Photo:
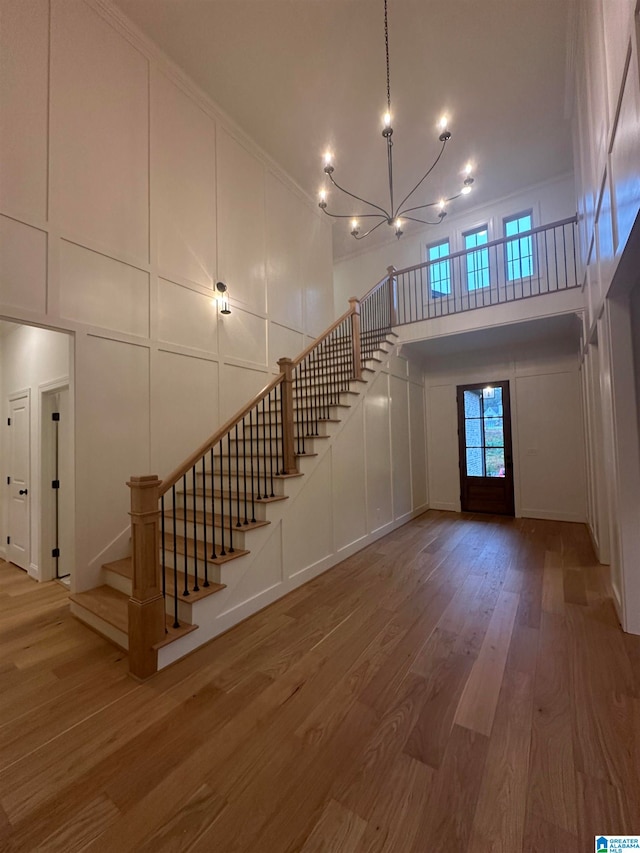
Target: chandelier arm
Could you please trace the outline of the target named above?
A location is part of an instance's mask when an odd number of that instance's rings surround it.
[[[391,218],[387,211],[375,204],[367,200],[362,198],[340,186],[334,179],[332,174],[329,173],[328,176],[331,182],[337,189],[355,199],[380,211],[387,221]]]
[[[379,227],[386,222],[386,219],[381,219],[381,221],[375,225],[362,235],[352,235],[357,240],[361,240],[369,235]]]
[[[335,218],[351,219],[374,218],[378,218],[386,222],[387,220],[386,213],[385,215],[372,213],[370,214],[344,214],[340,215],[331,213],[324,208],[321,208],[326,215]]]
[[[447,140],[445,139],[442,144],[442,147],[437,157],[431,166],[410,192],[406,195],[398,207],[398,211],[395,216],[401,215],[399,211],[402,207],[430,174],[436,166],[443,155]]]
[[[430,225],[437,225],[441,223],[442,219],[440,218],[436,221],[429,221],[420,219],[415,217],[407,216],[403,213],[403,218],[409,221]]]
[[[405,209],[398,214],[398,216],[403,216],[407,213],[420,210],[440,204],[440,201],[433,201],[425,204]],[[461,197],[462,193],[459,193],[444,200],[446,204],[447,203],[455,200]]]

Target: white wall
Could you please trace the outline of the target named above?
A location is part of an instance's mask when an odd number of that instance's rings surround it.
[[[0,483],[5,484],[9,474],[7,453],[9,445],[9,439],[7,422],[9,397],[17,392],[29,390],[31,412],[29,505],[30,503],[30,551],[31,559],[30,574],[36,578],[40,577],[41,537],[41,436],[42,424],[41,395],[43,386],[58,382],[62,384],[70,379],[70,349],[72,341],[68,335],[28,326],[16,326],[12,331],[0,337],[0,389],[2,404],[2,422],[0,428]],[[3,487],[0,491],[0,553],[4,553],[7,533],[7,489]]]
[[[125,483],[130,474],[167,473],[239,406],[270,380],[278,356],[294,356],[333,319],[331,231],[314,204],[174,66],[105,0],[0,0],[0,316],[71,331],[75,338],[77,512],[77,589],[94,586],[105,547],[119,538],[128,525],[128,491]],[[233,314],[222,318],[212,301],[218,278],[228,283]]]
[[[640,233],[640,144],[640,69],[638,43],[640,25],[635,0],[592,0],[582,5],[575,32],[574,156],[581,256],[585,269],[584,286],[587,315],[583,376],[589,400],[589,469],[591,501],[589,524],[601,559],[611,561],[611,586],[624,629],[640,634],[640,529],[637,511],[637,496],[640,491],[640,462],[637,405],[639,379],[637,310],[629,295],[639,283]]]
[[[494,201],[489,206],[475,207],[467,201],[458,201],[456,211],[449,214],[440,225],[428,227],[406,234],[398,241],[394,236],[389,242],[370,250],[365,249],[358,254],[338,261],[334,264],[334,287],[336,308],[346,303],[349,297],[362,296],[385,276],[387,267],[392,265],[400,269],[423,263],[426,259],[426,245],[449,238],[452,253],[464,249],[462,233],[483,224],[488,224],[489,240],[497,239],[503,236],[502,220],[506,216],[532,209],[534,226],[546,224],[576,215],[573,176],[569,175],[525,189],[520,192]]]
[[[578,352],[574,341],[543,340],[509,347],[454,354],[428,360],[425,373],[430,507],[460,512],[460,483],[457,426],[456,386],[466,384],[507,380],[510,384],[515,499],[516,515],[579,522],[586,521],[585,453]]]

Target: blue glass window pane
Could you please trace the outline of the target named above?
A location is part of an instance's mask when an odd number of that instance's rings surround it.
[[[508,282],[531,276],[533,272],[533,247],[531,236],[510,241],[505,245],[506,259],[506,272]],[[506,238],[531,230],[533,226],[531,214],[525,214],[505,221],[504,228]]]
[[[466,458],[467,476],[472,476],[480,477],[484,476],[484,458],[482,448],[470,448],[466,450]]]
[[[504,448],[485,448],[486,472],[486,476],[493,477],[505,477],[505,467]]]
[[[489,390],[485,389],[483,391],[483,409],[485,417],[503,417],[502,392],[502,388],[498,388]]]
[[[489,254],[488,249],[478,249],[477,251],[471,252],[467,255],[467,287],[469,291],[488,287],[490,283],[489,274]],[[473,249],[488,243],[488,232],[486,228],[481,230],[475,231],[464,235],[465,249]]]
[[[482,424],[480,419],[467,419],[465,422],[465,441],[467,447],[481,447],[483,444]]]
[[[464,410],[465,418],[478,418],[482,417],[481,400],[479,392],[469,391],[468,390],[464,392]]]
[[[451,285],[450,262],[438,260],[441,258],[447,257],[450,253],[449,241],[445,240],[438,244],[428,247],[428,261],[431,262],[428,267],[428,273],[429,283],[433,296],[448,295],[451,291]]]
[[[503,422],[502,418],[485,418],[484,425],[485,441],[485,445],[493,447],[504,447],[504,441]]]

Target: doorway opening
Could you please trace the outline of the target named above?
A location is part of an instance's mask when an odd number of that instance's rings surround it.
[[[73,391],[73,337],[69,334],[34,326],[0,320],[0,393],[6,415],[0,429],[0,556],[24,570],[39,582],[60,579],[70,585],[74,560],[75,473],[74,468]]]
[[[457,387],[459,451],[460,455],[461,511],[500,514],[513,516],[515,511],[514,496],[509,385],[508,380],[488,383],[479,383]]]

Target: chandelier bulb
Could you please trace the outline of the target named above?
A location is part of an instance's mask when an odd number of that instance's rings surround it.
[[[446,130],[447,128],[448,121],[448,117],[444,114],[440,119],[438,123],[439,128],[441,132]]]
[[[472,189],[470,185],[466,184],[465,185],[461,190],[461,194],[466,195],[470,193]]]
[[[359,224],[357,219],[352,219],[351,222],[351,232],[352,236],[357,237],[359,233]]]

